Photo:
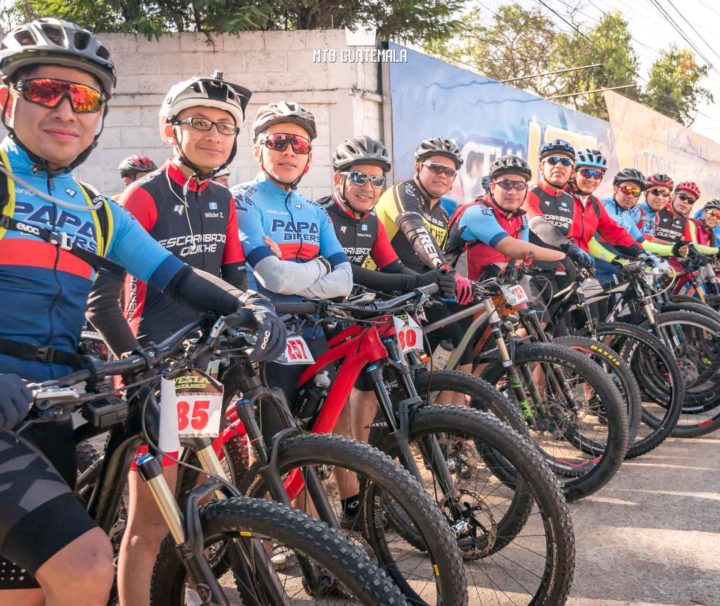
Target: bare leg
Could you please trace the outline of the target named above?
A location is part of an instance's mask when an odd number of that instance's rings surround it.
[[[118,572],[118,587],[121,606],[144,606],[149,603],[152,572],[161,542],[168,533],[168,529],[149,488],[141,479],[137,471],[130,471],[128,482],[130,495],[127,527],[120,548]],[[174,491],[177,479],[177,466],[163,468],[164,474],[172,490]]]

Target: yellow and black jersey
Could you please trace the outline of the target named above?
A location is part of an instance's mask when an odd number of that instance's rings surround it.
[[[396,185],[383,193],[375,209],[378,219],[384,226],[392,245],[400,260],[404,265],[418,272],[422,272],[440,267],[447,262],[443,252],[449,231],[449,216],[438,202],[431,210],[428,199],[412,179]]]

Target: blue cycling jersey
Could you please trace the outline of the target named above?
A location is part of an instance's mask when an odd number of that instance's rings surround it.
[[[510,235],[503,226],[501,226],[491,208],[477,204],[474,204],[462,214],[458,223],[462,239],[468,242],[478,241],[488,245],[494,248],[501,241]],[[528,241],[529,237],[529,228],[527,222],[524,222],[523,226],[517,236],[518,239]]]
[[[0,229],[0,318],[0,337],[23,343],[49,347],[66,352],[76,352],[83,324],[87,297],[95,277],[94,269],[69,251],[49,243],[37,236],[22,232]],[[25,223],[69,235],[77,246],[95,253],[104,253],[105,257],[156,288],[164,289],[183,264],[154,240],[132,216],[112,201],[107,200],[110,210],[108,243],[103,241],[97,214],[90,209],[71,209],[44,200],[17,183],[11,190],[3,213]],[[89,202],[71,172],[50,176],[45,170],[38,170],[25,151],[7,136],[0,145],[0,150],[12,173],[39,190],[77,207],[85,207]],[[15,373],[29,380],[38,381],[59,376],[69,371],[67,367],[24,360],[0,353],[0,373]]]
[[[264,259],[274,254],[263,240],[266,235],[279,245],[283,260],[303,263],[322,256],[329,261],[333,269],[342,263],[348,263],[348,259],[337,237],[327,211],[320,205],[305,198],[295,191],[288,192],[271,181],[265,174],[261,173],[252,181],[232,188],[238,214],[239,233],[247,263],[251,269]],[[248,287],[276,299],[278,295],[263,288],[258,282],[257,276],[252,270],[248,275]]]
[[[655,231],[657,215],[657,211],[653,211],[646,202],[646,200],[637,206],[640,210],[643,222],[641,230],[643,234],[646,234],[651,236],[655,236]]]
[[[637,227],[637,206],[632,209],[627,210],[622,208],[611,198],[600,200],[610,218],[623,228],[640,244],[646,240],[641,230]],[[613,275],[617,273],[619,268],[601,259],[596,259],[596,274],[599,281],[605,283],[611,281]],[[616,255],[620,254],[614,247],[598,238],[598,242],[605,248]]]

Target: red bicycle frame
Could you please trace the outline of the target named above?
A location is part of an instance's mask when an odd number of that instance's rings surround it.
[[[343,330],[328,341],[329,349],[318,357],[316,361],[302,372],[297,384],[299,388],[312,380],[328,366],[336,362],[341,362],[335,378],[310,431],[314,433],[328,433],[332,432],[358,378],[365,367],[388,357],[388,353],[381,339],[395,334],[392,318],[380,324],[368,326],[353,325]],[[233,403],[226,409],[226,417],[228,424],[213,444],[216,452],[220,452],[224,443],[234,437],[244,438],[246,434],[245,428],[238,417]],[[290,499],[294,499],[304,488],[304,480],[300,470],[296,469],[291,472],[284,482],[285,488]]]

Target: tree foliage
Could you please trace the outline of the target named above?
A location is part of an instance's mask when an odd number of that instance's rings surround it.
[[[578,9],[570,7],[565,24],[558,17],[540,7],[525,8],[514,2],[498,7],[496,14],[482,7],[470,11],[463,16],[460,34],[448,40],[425,44],[426,52],[471,67],[490,78],[497,80],[521,78],[531,75],[596,64],[600,67],[519,80],[512,85],[546,97],[631,85],[617,92],[642,102],[687,125],[692,124],[698,105],[703,101],[712,101],[712,95],[699,84],[709,69],[698,65],[691,50],[672,48],[663,52],[651,68],[649,81],[644,91],[640,83],[638,56],[632,45],[632,38],[627,20],[618,12],[604,14],[591,28],[580,22]],[[602,92],[564,97],[561,102],[594,116],[607,119],[607,112]]]
[[[652,66],[643,101],[647,105],[687,126],[691,125],[694,121],[698,106],[702,101],[713,102],[713,97],[709,90],[701,86],[700,81],[707,75],[709,70],[708,66],[701,66],[697,64],[694,54],[688,49],[678,49],[674,44],[669,49],[662,52],[659,58]]]
[[[409,42],[427,42],[447,38],[458,30],[459,21],[455,16],[464,3],[460,0],[350,0],[346,2],[323,0],[196,0],[189,2],[184,0],[56,0],[15,0],[13,5],[4,12],[5,27],[12,26],[41,15],[60,17],[77,23],[93,31],[139,33],[151,38],[166,32],[234,33],[252,30],[277,30],[376,27],[378,39],[392,39]]]

